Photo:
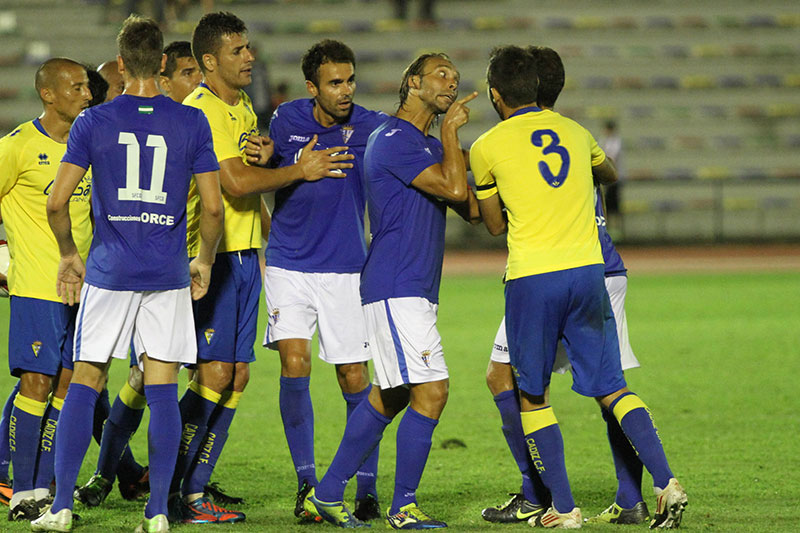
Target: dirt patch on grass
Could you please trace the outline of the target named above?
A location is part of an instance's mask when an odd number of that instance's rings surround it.
[[[629,271],[636,273],[676,273],[723,272],[794,271],[800,273],[800,244],[767,244],[763,245],[729,245],[662,247],[619,247],[618,249]],[[496,274],[501,277],[505,267],[507,254],[505,250],[493,251],[449,251],[445,253],[443,271],[445,275],[472,274]]]

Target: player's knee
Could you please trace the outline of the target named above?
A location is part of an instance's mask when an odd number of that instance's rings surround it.
[[[220,393],[229,387],[233,381],[234,373],[234,364],[220,361],[204,361],[198,365],[198,369],[195,376],[195,381],[202,385]]]
[[[46,402],[51,390],[53,383],[53,376],[32,372],[24,372],[20,379],[20,394],[28,398],[41,402]]]
[[[235,371],[233,381],[233,390],[237,392],[243,392],[249,382],[250,376],[250,367],[248,363],[240,363],[235,364]]]
[[[487,385],[492,395],[496,396],[501,393],[508,390],[513,390],[514,386],[513,381],[513,376],[510,364],[502,363],[498,363],[494,361],[490,361],[487,369],[486,378]]]
[[[302,351],[290,350],[281,356],[281,375],[284,377],[306,377],[310,375],[311,367],[310,355]]]
[[[344,364],[336,366],[337,378],[341,388],[344,393],[353,394],[357,393],[365,389],[369,384],[369,376],[366,363],[356,363],[352,364]]]
[[[136,366],[131,366],[129,372],[128,379],[128,383],[133,390],[142,395],[144,394],[144,386],[143,375],[140,369]]]

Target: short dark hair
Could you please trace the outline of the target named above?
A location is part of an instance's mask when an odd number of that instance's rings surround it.
[[[538,73],[539,84],[537,102],[541,106],[552,108],[560,94],[565,84],[565,73],[563,63],[558,53],[554,50],[548,47],[536,46],[531,46],[527,49],[533,56],[535,60]]]
[[[355,69],[356,63],[354,53],[349,47],[340,41],[329,39],[325,39],[315,44],[303,55],[301,65],[302,71],[306,80],[310,81],[317,87],[319,83],[319,69],[321,65],[329,62],[336,63],[351,63]]]
[[[245,23],[233,13],[227,12],[216,12],[207,14],[202,17],[193,31],[191,48],[195,58],[199,65],[201,70],[205,73],[205,67],[203,61],[203,55],[208,54],[216,56],[221,46],[221,38],[226,35],[246,34],[247,30]]]
[[[187,41],[173,41],[162,51],[167,57],[164,69],[161,73],[161,75],[170,78],[174,73],[177,66],[177,59],[187,57],[193,57],[191,48],[191,44]]]
[[[535,104],[537,100],[538,77],[535,60],[532,54],[518,46],[508,45],[494,48],[490,54],[489,65],[487,69],[487,79],[489,87],[495,89],[500,95],[507,106],[514,108],[529,104]]]
[[[418,75],[422,75],[423,71],[428,60],[429,59],[434,57],[446,60],[451,62],[450,56],[442,52],[436,52],[434,53],[424,53],[417,57],[404,71],[399,90],[399,96],[400,100],[399,107],[402,108],[406,101],[410,90],[409,81],[412,76]]]
[[[102,75],[93,68],[89,66],[85,66],[89,82],[88,84],[92,97],[89,103],[89,107],[105,102],[109,85]]]
[[[136,15],[131,15],[125,20],[117,38],[118,48],[126,69],[131,76],[138,79],[143,79],[156,76],[160,73],[163,44],[163,35],[157,24],[153,19],[141,17]]]

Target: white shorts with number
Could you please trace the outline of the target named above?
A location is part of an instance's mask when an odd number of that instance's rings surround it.
[[[394,388],[399,386],[444,380],[448,378],[448,370],[445,362],[441,338],[436,326],[438,306],[423,298],[415,297],[394,298],[364,305],[363,309],[371,348],[374,356],[374,383],[382,389]]]
[[[105,363],[111,358],[128,359],[129,348],[132,339],[140,367],[142,368],[141,354],[146,353],[150,359],[188,364],[195,364],[197,352],[190,288],[160,291],[122,291],[102,289],[85,283],[82,290],[74,341],[74,361]]]
[[[330,364],[349,364],[367,361],[371,358],[359,293],[360,274],[356,273],[310,273],[288,270],[275,267],[267,267],[265,273],[265,296],[268,313],[268,322],[263,345],[271,349],[277,349],[277,341],[288,339],[311,339],[317,326],[319,330],[319,357]]]
[[[625,309],[625,301],[627,286],[627,276],[611,276],[604,279],[616,322],[620,348],[622,370],[641,367],[632,350],[629,339]],[[504,317],[497,332],[490,358],[494,362],[510,364]],[[564,374],[570,367],[563,344],[559,343],[555,362],[552,371]]]

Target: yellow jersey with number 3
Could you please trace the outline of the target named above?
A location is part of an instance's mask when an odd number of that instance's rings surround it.
[[[203,83],[187,96],[183,103],[200,109],[205,113],[211,129],[215,154],[219,162],[239,156],[247,164],[244,152],[247,138],[251,135],[257,134],[257,119],[248,96],[241,90],[238,105],[231,106],[224,102],[209,88]],[[224,209],[224,232],[218,247],[218,253],[261,248],[260,202],[260,195],[249,195],[238,199],[229,195],[223,190],[222,194]],[[200,204],[194,179],[190,187],[187,211],[187,235],[188,253],[190,257],[198,256],[200,243],[199,226]]]
[[[509,252],[506,278],[510,279],[603,263],[594,211],[594,191],[592,168],[605,161],[605,154],[588,131],[577,123],[552,111],[529,107],[520,110],[485,133],[475,141],[470,150],[470,162],[477,188],[477,199],[484,200],[498,193],[507,211],[508,227],[507,243]]]
[[[58,246],[47,219],[46,203],[67,145],[52,140],[37,119],[22,124],[0,140],[0,207],[9,245],[10,258],[8,281],[10,295],[58,302],[62,299],[57,295],[56,282],[60,256]],[[69,209],[72,226],[72,235],[81,257],[86,262],[92,236],[92,227],[90,219],[91,185],[91,173],[87,172],[70,198]]]

